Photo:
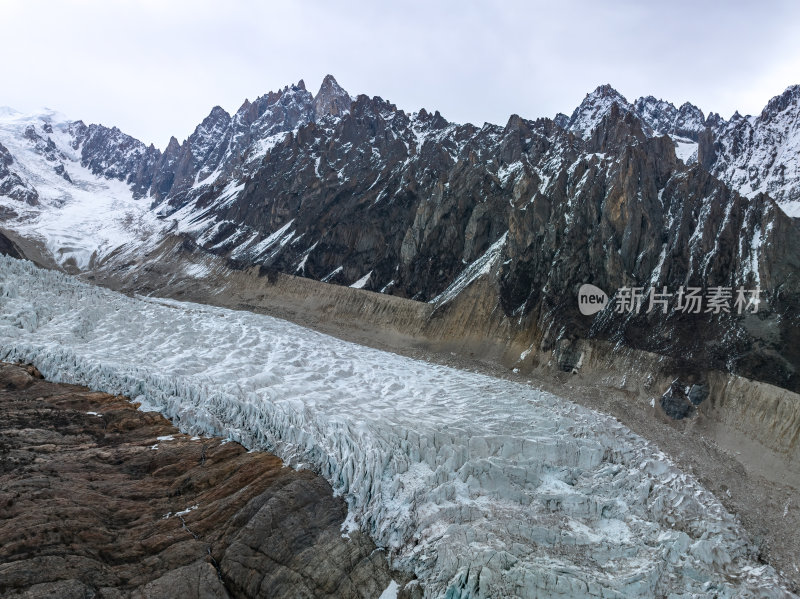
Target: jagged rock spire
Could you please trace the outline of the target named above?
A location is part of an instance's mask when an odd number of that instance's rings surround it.
[[[348,93],[341,87],[333,76],[329,74],[323,80],[320,88],[314,99],[314,112],[317,119],[330,115],[339,116],[344,113],[349,112],[352,100]]]

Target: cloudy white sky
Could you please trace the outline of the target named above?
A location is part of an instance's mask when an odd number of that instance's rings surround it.
[[[408,111],[437,108],[448,120],[504,123],[512,112],[530,118],[571,111],[597,84],[610,83],[631,100],[648,93],[679,104],[687,100],[727,118],[735,111],[757,114],[769,99],[800,79],[800,3],[795,0],[726,1],[668,0],[455,1],[338,2],[319,0],[271,2],[185,0],[0,0],[0,41],[3,81],[0,103],[28,112],[46,105],[74,118],[116,126],[139,138],[163,148],[171,135],[184,139],[215,104],[234,112],[243,101],[303,79],[313,93],[327,72],[352,94],[380,95]]]

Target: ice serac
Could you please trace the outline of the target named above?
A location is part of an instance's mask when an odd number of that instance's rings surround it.
[[[658,450],[614,420],[528,386],[430,364],[350,344],[267,316],[170,301],[136,299],[82,283],[61,273],[38,270],[29,263],[0,256],[0,360],[29,360],[48,378],[127,395],[171,418],[182,431],[226,436],[252,448],[269,448],[290,464],[314,467],[347,499],[352,522],[388,550],[395,567],[416,573],[426,597],[650,597],[674,595],[690,598],[791,597],[771,567],[760,563],[739,522],[691,476],[680,471]]]

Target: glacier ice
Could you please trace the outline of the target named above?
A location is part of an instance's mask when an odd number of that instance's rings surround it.
[[[51,380],[81,384],[107,392],[124,394],[168,416],[185,433],[223,435],[246,446],[275,452],[290,465],[316,469],[348,502],[350,517],[388,551],[394,566],[416,573],[429,597],[790,597],[771,567],[758,563],[741,525],[718,500],[653,446],[613,419],[525,385],[461,371],[355,345],[268,316],[160,299],[129,297],[89,285],[61,273],[40,270],[29,263],[0,256],[0,359],[31,361]]]
[[[83,269],[121,249],[136,247],[140,249],[152,247],[162,239],[170,224],[158,219],[155,212],[149,210],[149,201],[135,199],[128,184],[122,181],[95,174],[82,163],[81,154],[70,128],[72,123],[61,115],[49,111],[41,114],[6,113],[0,116],[0,142],[7,147],[13,156],[17,173],[39,193],[39,202],[34,206],[26,205],[5,196],[0,196],[0,209],[15,216],[5,218],[3,225],[26,238],[40,240],[57,262],[62,265],[73,263],[76,268]],[[52,155],[43,154],[23,133],[29,128],[41,133],[45,125],[51,125],[51,132],[43,134],[53,145]],[[55,159],[69,172],[70,182],[65,181],[59,171],[54,171]]]

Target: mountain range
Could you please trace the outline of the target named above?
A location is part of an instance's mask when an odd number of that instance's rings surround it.
[[[380,97],[351,96],[329,74],[314,95],[300,82],[244,103],[233,115],[216,106],[183,143],[173,137],[163,152],[113,128],[66,119],[50,111],[30,116],[0,108],[0,249],[66,271],[126,281],[130,291],[152,290],[178,277],[217,281],[222,271],[238,272],[252,268],[271,277],[279,273],[431,303],[439,317],[468,296],[490,306],[475,318],[503,320],[505,334],[523,339],[530,361],[553,357],[563,371],[580,367],[579,340],[596,339],[665,356],[691,377],[714,368],[799,391],[800,383],[800,85],[772,99],[758,116],[724,118],[687,103],[679,107],[650,96],[630,102],[607,84],[590,93],[571,114],[529,120],[513,114],[505,125],[451,124],[438,112],[407,113]],[[621,288],[670,294],[665,310],[616,311],[614,303],[592,317],[578,311],[578,288],[587,282],[612,295]],[[679,309],[678,289],[729,290],[728,310],[694,313]],[[739,288],[751,299],[741,314],[733,305]],[[464,332],[481,323],[465,321]]]

